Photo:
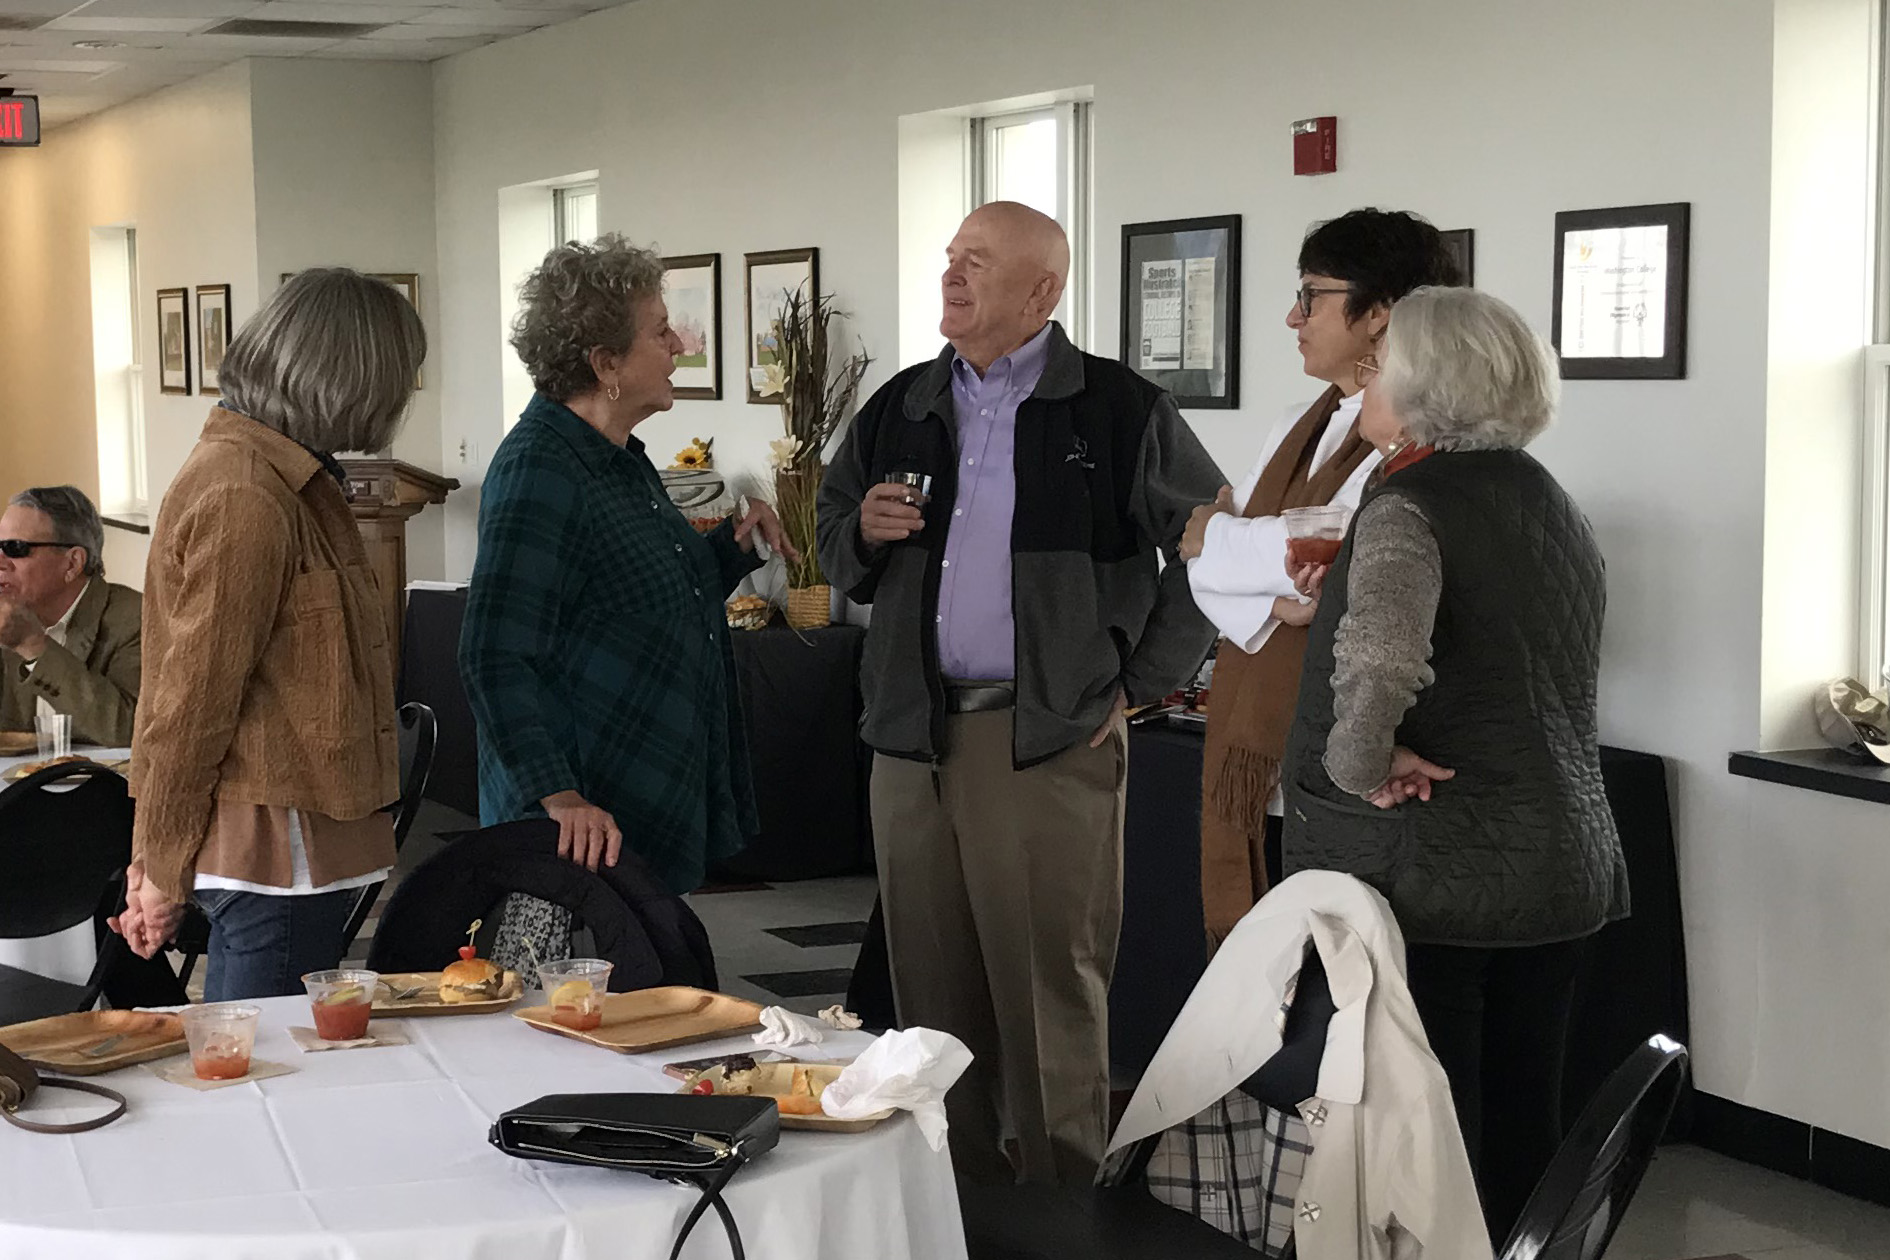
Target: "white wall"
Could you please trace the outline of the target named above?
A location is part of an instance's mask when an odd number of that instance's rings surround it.
[[[340,265],[371,273],[418,273],[421,314],[431,343],[421,382],[393,449],[394,456],[432,471],[442,471],[440,413],[442,366],[447,353],[441,339],[434,222],[433,135],[431,72],[427,64],[259,58],[251,63],[258,272],[266,292],[274,292],[282,274],[320,265]],[[444,564],[444,511],[429,507],[407,523],[409,578],[440,578]]]
[[[1538,450],[1590,512],[1609,558],[1611,602],[1603,684],[1604,737],[1671,759],[1691,960],[1697,1069],[1706,1090],[1890,1145],[1890,995],[1829,977],[1829,965],[1890,957],[1890,848],[1882,809],[1729,778],[1726,753],[1759,743],[1761,660],[1774,665],[1781,693],[1850,667],[1842,632],[1825,625],[1771,654],[1763,569],[1768,525],[1819,495],[1857,413],[1836,379],[1850,311],[1841,309],[1792,346],[1774,313],[1773,276],[1786,294],[1794,250],[1773,233],[1773,214],[1796,230],[1816,198],[1860,196],[1853,149],[1812,196],[1792,196],[1802,134],[1855,146],[1855,125],[1819,131],[1865,93],[1867,0],[1596,0],[1573,11],[1545,0],[1464,0],[1415,7],[1360,0],[1293,6],[1234,0],[1060,4],[962,0],[952,28],[1003,33],[970,48],[942,34],[936,10],[909,0],[806,0],[788,23],[742,24],[689,0],[648,0],[443,62],[436,73],[439,228],[448,344],[487,346],[496,313],[497,189],[587,166],[602,171],[602,224],[673,252],[723,252],[725,344],[740,345],[742,252],[818,244],[823,276],[879,358],[869,388],[898,366],[901,295],[900,117],[1081,82],[1095,84],[1096,342],[1106,350],[1118,321],[1115,245],[1123,222],[1238,211],[1245,216],[1244,408],[1189,417],[1231,478],[1243,471],[1279,410],[1311,395],[1283,326],[1298,240],[1309,223],[1363,204],[1419,209],[1443,227],[1477,229],[1479,282],[1548,326],[1555,211],[1674,200],[1693,203],[1691,378],[1677,382],[1569,382],[1563,418]],[[779,424],[773,411],[744,405],[732,372],[725,403],[682,403],[643,431],[659,458],[696,433],[714,437],[724,467],[753,468]],[[483,459],[500,432],[496,365],[470,357],[448,362],[442,434],[475,437]],[[1292,178],[1288,122],[1324,112],[1341,117],[1339,174]],[[472,498],[465,496],[447,536],[447,571],[469,570]],[[1819,570],[1819,584],[1797,588],[1799,605],[1843,604],[1840,580]],[[1839,254],[1855,245],[1856,214],[1839,211]],[[1779,446],[1809,440],[1803,465],[1780,466]],[[1781,129],[1773,134],[1775,20]],[[1819,507],[1821,530],[1844,509]]]
[[[156,289],[178,287],[194,287],[227,282],[236,319],[255,309],[257,294],[255,197],[250,157],[249,66],[240,63],[50,133],[41,149],[0,151],[0,223],[7,224],[7,244],[0,252],[0,490],[33,484],[70,483],[96,494],[98,473],[90,302],[90,228],[131,225],[138,229],[139,305],[150,487],[154,501],[187,455],[215,398],[158,393]],[[112,579],[142,586],[145,537],[108,528],[106,565]],[[197,373],[195,336],[191,337],[193,390]]]

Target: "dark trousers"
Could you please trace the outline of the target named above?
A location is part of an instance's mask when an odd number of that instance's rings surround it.
[[[212,925],[205,971],[205,1001],[214,1002],[303,994],[302,974],[339,967],[347,919],[361,890],[357,888],[317,894],[275,895],[223,889],[205,889],[195,897]]]
[[[1446,1073],[1494,1244],[1500,1250],[1563,1137],[1561,1095],[1566,1041],[1576,976],[1588,940],[1515,948],[1475,948],[1414,944],[1407,948],[1408,983],[1433,1051]]]

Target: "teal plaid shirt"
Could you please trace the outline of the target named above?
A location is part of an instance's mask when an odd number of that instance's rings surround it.
[[[729,522],[704,538],[672,506],[640,440],[620,449],[564,406],[538,395],[498,449],[482,486],[478,550],[460,644],[461,671],[478,727],[481,815],[486,825],[542,814],[540,799],[569,788],[615,816],[627,848],[645,859],[670,888],[683,893],[699,886],[709,860],[738,852],[756,829],[756,812],[723,602],[738,582],[760,563],[737,546]]]

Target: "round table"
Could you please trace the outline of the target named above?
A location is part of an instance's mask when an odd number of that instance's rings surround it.
[[[74,984],[85,984],[97,959],[91,921],[86,921],[55,935],[35,938],[0,938],[0,963]],[[108,764],[130,757],[129,748],[103,748],[75,744],[73,753]],[[0,757],[0,775],[15,766],[41,760],[35,753],[22,756]],[[0,780],[0,791],[11,785]]]
[[[134,1066],[97,1079],[129,1097],[129,1115],[103,1129],[72,1136],[37,1135],[0,1124],[0,1260],[629,1260],[664,1260],[697,1191],[634,1174],[514,1159],[488,1145],[488,1127],[499,1113],[553,1092],[675,1092],[662,1064],[753,1048],[746,1036],[629,1057],[534,1029],[507,1014],[385,1020],[412,1039],[406,1046],[303,1053],[286,1030],[311,1022],[305,998],[265,999],[255,1057],[294,1067],[292,1074],[206,1092],[191,1091]],[[962,1260],[966,1253],[949,1155],[930,1150],[909,1114],[900,1113],[863,1134],[783,1132],[779,1146],[738,1172],[726,1194],[750,1255],[771,1260]],[[695,1230],[683,1255],[701,1260],[730,1254],[712,1212]],[[35,1118],[77,1119],[89,1099],[55,1090],[33,1104]],[[836,1035],[806,1057],[850,1059],[871,1040],[857,1033]]]

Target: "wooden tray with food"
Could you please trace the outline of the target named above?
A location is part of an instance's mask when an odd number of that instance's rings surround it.
[[[16,756],[36,753],[38,749],[38,737],[34,731],[0,731],[0,756]]]
[[[523,994],[523,982],[518,972],[500,969],[488,959],[463,959],[438,972],[383,973],[380,988],[371,1005],[375,1016],[421,1016],[489,1013],[504,1010]]]
[[[94,1075],[187,1052],[188,1048],[181,1019],[173,1013],[129,1010],[106,1010],[54,1016],[0,1028],[0,1043],[38,1068],[75,1076]]]
[[[760,1027],[761,1006],[743,999],[684,986],[667,986],[626,993],[611,993],[603,995],[601,1017],[593,1028],[574,1028],[556,1018],[559,1008],[551,1004],[514,1011],[514,1016],[537,1028],[626,1054],[642,1053],[752,1031]]]
[[[827,1116],[821,1109],[821,1096],[846,1065],[787,1062],[734,1061],[707,1069],[686,1080],[681,1093],[765,1096],[775,1099],[782,1128],[849,1133],[866,1131],[894,1114],[889,1108],[859,1119],[845,1120]]]

